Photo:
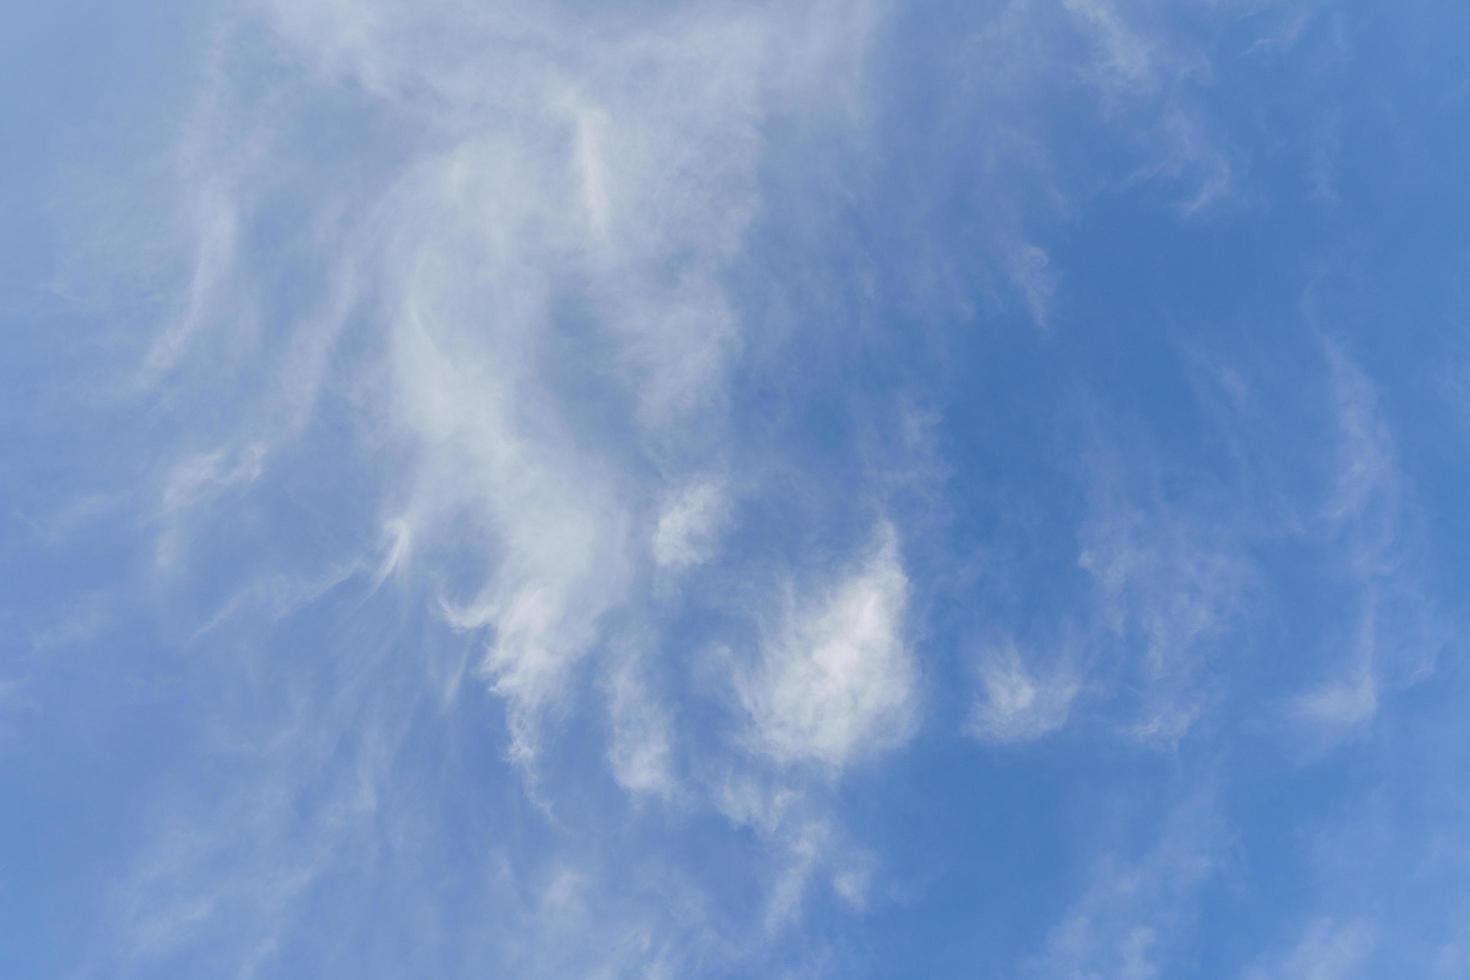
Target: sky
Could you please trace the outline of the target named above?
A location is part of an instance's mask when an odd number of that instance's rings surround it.
[[[790,0],[782,3],[417,0],[76,1],[11,8],[0,36],[0,912],[0,975],[17,978],[1213,978],[1303,980],[1470,976],[1470,153],[1470,5],[1339,0]]]

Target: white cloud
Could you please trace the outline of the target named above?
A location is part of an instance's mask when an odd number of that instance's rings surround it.
[[[967,732],[981,740],[1002,743],[1024,742],[1040,738],[1061,728],[1066,722],[1080,685],[1065,666],[1058,666],[1043,674],[1027,667],[1013,644],[1007,643],[982,655],[978,668],[981,690],[967,723]]]
[[[675,785],[671,723],[666,710],[652,696],[645,681],[638,676],[636,663],[626,661],[608,681],[608,701],[612,732],[608,752],[614,778],[630,791],[668,797],[672,795]]]
[[[1039,977],[1110,978],[1144,980],[1177,975],[1182,971],[1171,967],[1170,959],[1186,942],[1196,918],[1195,897],[1199,888],[1217,872],[1219,863],[1220,829],[1212,798],[1204,793],[1172,809],[1156,843],[1145,853],[1132,861],[1113,854],[1099,864],[1092,881],[1050,934],[1042,953],[1026,962],[1026,974]]]
[[[832,877],[832,888],[841,900],[852,909],[862,912],[867,906],[873,881],[875,860],[869,854],[855,854],[841,862]]]
[[[1092,577],[1097,626],[1129,655],[1122,661],[1088,665],[1112,686],[1133,690],[1138,703],[1128,730],[1140,738],[1171,743],[1184,736],[1199,716],[1207,695],[1201,680],[1224,635],[1240,611],[1256,573],[1230,523],[1217,514],[1197,513],[1189,502],[1165,500],[1152,484],[1149,457],[1131,467],[1145,475],[1141,482],[1122,460],[1104,456],[1090,469],[1093,480],[1091,514],[1082,527],[1078,565]]]
[[[265,468],[266,447],[259,442],[247,444],[239,449],[223,448],[186,457],[170,467],[164,479],[160,503],[160,517],[166,522],[177,519],[182,511],[206,501],[222,492],[247,486],[260,478]]]
[[[1230,551],[1230,541],[1212,541],[1209,533],[1189,517],[1161,503],[1144,510],[1125,498],[1102,498],[1098,510],[1084,528],[1078,565],[1092,575],[1098,590],[1103,620],[1114,633],[1139,639],[1146,676],[1159,679],[1188,668],[1188,657],[1222,625],[1236,605],[1246,576],[1241,559]]]
[[[859,567],[802,602],[764,643],[757,665],[738,680],[740,700],[749,716],[751,745],[779,763],[816,762],[837,771],[872,752],[904,742],[914,727],[917,710],[916,672],[905,632],[908,583],[901,565],[895,532],[885,525],[871,553]]]
[[[1287,710],[1293,720],[1315,730],[1313,736],[1331,743],[1372,722],[1392,688],[1411,685],[1431,674],[1446,638],[1434,604],[1418,573],[1418,529],[1409,482],[1399,462],[1393,432],[1370,379],[1339,345],[1325,342],[1329,404],[1337,435],[1318,535],[1337,557],[1355,596],[1356,613],[1334,643],[1343,653],[1330,659],[1323,672],[1328,675],[1318,685],[1295,696]]]
[[[164,468],[164,510],[207,504],[337,440],[351,442],[365,461],[309,503],[325,510],[349,501],[364,511],[356,555],[329,574],[236,595],[288,616],[344,581],[362,585],[387,623],[363,617],[278,688],[257,686],[273,671],[246,657],[222,674],[291,705],[290,724],[240,750],[234,728],[221,724],[220,741],[250,756],[230,793],[179,818],[204,838],[142,862],[130,923],[154,952],[224,929],[260,939],[261,949],[292,929],[294,906],[323,872],[383,873],[383,860],[417,854],[420,786],[395,784],[422,712],[453,709],[472,637],[402,629],[396,599],[432,597],[443,621],[473,637],[482,676],[506,709],[511,754],[534,770],[551,720],[580,707],[579,684],[599,691],[607,709],[607,740],[587,751],[629,795],[682,803],[695,791],[679,784],[708,761],[683,738],[658,671],[681,653],[658,633],[664,614],[649,579],[718,562],[729,529],[728,468],[721,446],[734,366],[762,324],[729,292],[750,231],[761,217],[778,132],[863,122],[863,55],[877,6],[824,1],[775,7],[711,5],[645,17],[558,8],[292,0],[262,4],[214,36],[214,58],[178,158],[179,308],[144,356],[143,378],[179,403],[231,404],[223,418],[186,418],[181,445],[219,447]],[[771,626],[736,687],[745,747],[702,805],[751,828],[770,859],[754,874],[769,933],[795,918],[813,880],[827,880],[842,903],[864,908],[877,862],[846,846],[815,772],[835,773],[905,742],[920,720],[918,671],[897,530],[883,526],[869,554],[774,613],[740,609]],[[681,967],[740,958],[709,926],[696,887],[629,908],[611,847],[594,834],[527,867],[496,853],[475,874],[502,873],[488,907],[522,975],[687,974]],[[1188,522],[1101,514],[1088,526],[1083,564],[1098,581],[1099,617],[1141,653],[1159,700],[1139,731],[1180,733],[1192,656],[1229,610],[1236,565]],[[1003,742],[1037,738],[1065,724],[1087,666],[1046,666],[1013,650],[985,661],[971,726],[976,737]],[[1109,3],[1078,0],[1068,6],[1098,35],[1105,84],[1147,94],[1183,71]],[[999,202],[997,270],[1040,324],[1049,318],[1058,281],[1046,248]],[[1184,110],[1149,131],[1158,173],[1201,177],[1198,203],[1224,192],[1206,127]],[[1144,969],[1162,930],[1140,913],[1121,944],[1130,969]],[[983,112],[1018,118],[1035,108],[1026,86],[986,94]],[[1106,915],[1110,893],[1079,909],[1073,925],[1085,933]],[[229,51],[249,47],[258,63],[237,78]],[[759,473],[743,473],[740,499],[765,492]],[[1027,170],[1045,151],[1001,149]],[[1026,70],[1026,85],[1056,68],[1050,55]],[[207,623],[211,640],[231,623],[234,605]],[[221,373],[239,381],[229,394],[207,388]],[[1002,177],[986,185],[998,202],[1011,200]]]
[[[398,543],[413,542],[413,564],[395,547],[390,566],[403,586],[435,582],[449,622],[485,636],[484,678],[507,701],[516,757],[532,762],[544,713],[563,696],[573,668],[601,639],[606,618],[646,604],[640,588],[648,555],[671,574],[710,559],[724,530],[726,490],[709,463],[722,430],[729,368],[745,333],[723,281],[761,207],[762,122],[771,113],[852,121],[871,12],[866,4],[817,4],[784,12],[710,8],[645,20],[572,15],[551,7],[481,11],[457,3],[341,5],[309,2],[265,4],[262,19],[283,68],[265,112],[232,77],[231,50],[258,25],[245,18],[216,37],[211,72],[179,154],[181,217],[199,256],[188,284],[189,310],[162,335],[148,359],[150,379],[220,351],[266,354],[262,372],[279,378],[269,404],[244,405],[234,441],[261,459],[298,434],[325,384],[353,393],[369,441],[387,461],[374,487]],[[320,293],[298,321],[286,324],[280,364],[256,342],[257,321],[204,316],[255,296],[278,271],[241,247],[281,192],[279,149],[322,95],[350,99],[369,126],[390,120],[399,141],[381,156],[314,171],[310,155],[292,161],[288,188],[302,192],[301,247],[319,266]],[[171,501],[240,477],[229,447],[180,465],[170,480]],[[443,573],[437,556],[464,547],[479,581]],[[649,548],[641,541],[648,499],[664,500]],[[339,377],[332,352],[346,343],[359,352]]]
[[[1018,246],[1006,256],[1007,273],[1011,281],[1021,295],[1025,306],[1033,321],[1039,326],[1045,327],[1048,323],[1056,289],[1056,278],[1048,253],[1039,246],[1028,243]]]
[[[1178,206],[1185,217],[1205,210],[1231,193],[1234,174],[1230,153],[1215,132],[1196,92],[1208,84],[1215,70],[1206,54],[1180,36],[1170,36],[1166,5],[1117,3],[1112,0],[1066,0],[1065,9],[1077,19],[1099,56],[1083,69],[1091,74],[1110,115],[1119,126],[1125,127],[1146,156],[1134,178],[1147,179],[1163,178],[1186,186],[1186,196]]]
[[[1147,87],[1153,85],[1158,58],[1153,45],[1145,36],[1131,28],[1108,0],[1065,0],[1065,8],[1086,22],[1102,55],[1098,66],[1107,75],[1126,87]]]
[[[1376,944],[1375,930],[1369,922],[1361,919],[1339,920],[1323,917],[1310,922],[1295,947],[1273,966],[1256,968],[1248,974],[1247,980],[1348,980],[1365,975],[1364,963]]]
[[[1329,343],[1326,347],[1330,395],[1338,433],[1336,463],[1324,516],[1332,527],[1349,533],[1356,563],[1367,574],[1383,571],[1397,543],[1403,490],[1392,433],[1379,408],[1376,394],[1368,378],[1338,346]]]
[[[1377,683],[1367,668],[1361,668],[1345,677],[1325,682],[1320,686],[1299,695],[1292,701],[1291,712],[1296,719],[1332,732],[1341,732],[1355,728],[1372,720],[1378,709]]]
[[[162,960],[210,941],[232,956],[251,939],[262,952],[296,928],[288,914],[322,873],[395,873],[372,841],[388,836],[396,855],[425,847],[424,823],[449,795],[422,800],[398,767],[419,712],[467,710],[457,693],[479,647],[479,673],[504,708],[510,754],[549,824],[559,829],[554,780],[538,770],[551,743],[613,776],[622,819],[653,804],[723,809],[704,784],[679,785],[688,751],[663,687],[680,653],[661,632],[664,593],[648,587],[718,558],[728,519],[725,443],[731,369],[758,322],[744,322],[727,284],[761,210],[770,117],[806,126],[859,123],[870,4],[818,2],[790,9],[719,6],[623,17],[537,6],[484,8],[451,1],[416,4],[266,3],[219,26],[176,162],[180,309],[143,354],[143,384],[178,405],[230,405],[229,412],[180,412],[183,451],[163,471],[164,511],[183,511],[269,478],[333,514],[332,534],[359,532],[323,593],[311,576],[262,576],[196,636],[246,652],[216,668],[234,706],[289,702],[291,718],[260,745],[242,737],[259,718],[210,719],[227,751],[246,754],[218,803],[176,793],[177,823],[157,824],[128,885],[121,930],[146,941],[138,955]],[[768,906],[752,938],[727,921],[707,927],[697,873],[681,868],[624,915],[627,856],[597,828],[575,842],[472,869],[492,894],[467,900],[500,924],[476,944],[506,947],[519,975],[685,975],[684,964],[735,961],[791,919],[835,840],[824,801],[800,788],[760,789],[756,806],[788,791],[794,803],[757,832],[774,856],[749,874]],[[890,533],[868,563],[789,623],[784,639],[813,644],[771,675],[762,735],[793,760],[809,735],[821,759],[841,764],[903,737],[911,721],[913,670],[901,636],[907,587]],[[350,594],[359,604],[313,656],[276,677],[257,662],[271,652],[236,609],[318,612]],[[601,695],[608,723],[590,749],[550,725],[585,707],[589,690]],[[845,901],[860,903],[868,873],[849,861],[837,886]],[[792,717],[801,684],[823,698],[822,720]],[[179,532],[166,542],[180,551],[210,542]],[[760,473],[742,472],[741,491],[763,492]],[[415,620],[423,600],[448,631]],[[765,771],[771,760],[741,755],[743,769]],[[575,793],[599,781],[562,774]],[[729,746],[696,748],[723,760]]]
[[[723,483],[706,477],[694,481],[670,495],[659,515],[653,537],[653,551],[656,562],[661,566],[676,568],[700,564],[711,557],[727,519],[726,491]]]

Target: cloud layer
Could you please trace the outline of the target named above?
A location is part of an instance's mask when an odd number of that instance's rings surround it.
[[[12,654],[0,659],[0,931],[23,938],[0,959],[17,976],[1293,976],[1454,975],[1466,962],[1466,795],[1454,761],[1463,738],[1464,408],[1463,192],[1450,180],[1470,151],[1448,120],[1462,99],[1455,14],[1359,12],[1328,2],[893,4],[855,0],[766,4],[267,2],[22,15],[4,110],[21,122],[1,246],[7,350],[0,362],[0,622]]]

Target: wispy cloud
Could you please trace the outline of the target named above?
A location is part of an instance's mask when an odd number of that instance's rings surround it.
[[[706,479],[694,481],[672,494],[658,516],[652,543],[654,559],[661,566],[677,568],[700,563],[708,559],[718,544],[718,539],[728,520],[727,490],[721,483]]]
[[[766,640],[755,667],[739,679],[740,700],[750,718],[752,746],[781,763],[814,762],[838,771],[874,751],[902,743],[912,732],[918,707],[915,663],[906,636],[907,579],[902,569],[894,530],[883,526],[867,559],[813,596],[798,598]]]
[[[1066,722],[1080,685],[1071,672],[1072,668],[1064,663],[1051,667],[1045,674],[1027,665],[1011,642],[980,655],[977,670],[980,682],[980,692],[967,723],[967,732],[982,740],[1000,743],[1024,742],[1044,736],[1061,728]]]
[[[1044,950],[1026,964],[1027,974],[1040,977],[1116,977],[1141,980],[1172,975],[1189,969],[1188,960],[1174,959],[1189,948],[1188,936],[1198,925],[1198,890],[1220,870],[1221,826],[1211,797],[1203,795],[1176,805],[1148,852],[1132,860],[1111,854],[1095,871],[1091,882],[1048,937]]]
[[[1337,921],[1323,918],[1310,922],[1296,946],[1273,967],[1260,967],[1247,974],[1248,980],[1265,980],[1275,977],[1309,980],[1346,980],[1365,975],[1365,960],[1375,944],[1375,931],[1369,922],[1362,920]]]
[[[782,12],[710,7],[651,18],[431,4],[416,8],[273,3],[216,25],[200,95],[176,152],[175,240],[181,305],[143,355],[138,377],[148,396],[180,405],[238,399],[231,413],[179,418],[175,457],[160,464],[157,544],[177,582],[197,573],[213,546],[210,521],[234,500],[310,486],[313,507],[347,493],[331,575],[242,573],[192,636],[213,650],[262,642],[256,608],[287,634],[321,615],[344,624],[308,666],[264,683],[249,654],[220,670],[289,705],[272,735],[246,749],[229,793],[211,805],[178,788],[172,817],[141,856],[116,921],[131,954],[151,961],[190,956],[207,937],[257,966],[284,955],[295,931],[288,911],[343,873],[400,874],[405,870],[367,845],[375,826],[407,848],[427,847],[426,812],[402,797],[395,772],[420,737],[420,704],[451,717],[465,710],[466,653],[503,710],[505,751],[551,833],[565,827],[589,781],[628,795],[611,809],[634,823],[646,802],[756,826],[768,858],[751,871],[770,908],[750,934],[721,911],[706,926],[646,907],[632,913],[606,971],[677,975],[689,957],[735,960],[772,941],[798,911],[812,874],[840,875],[842,901],[861,905],[870,869],[850,857],[821,797],[766,771],[804,760],[838,768],[907,737],[916,722],[913,661],[905,630],[907,586],[893,529],[884,527],[869,557],[779,613],[751,607],[742,614],[777,626],[744,693],[752,734],[727,747],[685,733],[666,699],[681,677],[678,646],[662,631],[680,612],[677,579],[715,561],[736,517],[725,432],[733,367],[752,330],[727,286],[761,206],[769,118],[851,126],[862,116],[861,66],[874,11],[864,3],[819,3]],[[499,929],[486,941],[526,975],[566,975],[593,962],[586,930],[601,916],[622,858],[596,833],[576,847],[548,846],[476,895],[530,930]],[[714,763],[757,788],[747,817],[685,769]],[[318,450],[350,461],[353,483],[319,487]],[[322,111],[339,123],[340,146],[305,149]],[[227,742],[264,723],[240,713],[213,721]],[[588,746],[570,712],[608,722]],[[704,899],[686,872],[670,869],[663,883]],[[739,473],[740,494],[765,494],[759,472]]]
[[[1334,675],[1292,701],[1292,716],[1314,727],[1327,745],[1371,723],[1379,709],[1386,678],[1393,688],[1409,685],[1433,671],[1443,641],[1434,602],[1413,568],[1419,546],[1411,491],[1397,458],[1392,430],[1381,411],[1371,381],[1341,348],[1328,342],[1326,350],[1332,417],[1337,428],[1334,462],[1322,514],[1323,536],[1347,569],[1350,587],[1356,594],[1356,619],[1339,639],[1342,654],[1330,659]]]
[[[1196,970],[1219,880],[1253,898],[1299,862],[1320,864],[1315,907],[1281,911],[1279,933],[1231,964],[1264,977],[1361,975],[1410,930],[1372,903],[1457,891],[1419,866],[1464,862],[1452,768],[1454,665],[1427,508],[1453,496],[1427,463],[1381,350],[1319,312],[1329,288],[1294,285],[1319,236],[1380,242],[1379,224],[1349,225],[1371,168],[1353,85],[1301,102],[1260,98],[1313,74],[1291,62],[1337,43],[1351,12],[1312,0],[1209,5],[1083,0],[906,8],[877,0],[805,0],[787,5],[265,1],[236,9],[206,7],[149,42],[187,53],[168,93],[133,80],[173,139],[97,155],[54,205],[87,239],[57,264],[65,317],[6,338],[2,509],[3,633],[24,654],[0,670],[0,749],[16,753],[14,840],[85,842],[55,862],[0,848],[38,894],[1,905],[66,937],[77,975],[822,976],[891,970],[896,958],[972,970],[968,946],[1035,976],[1164,976]],[[1268,225],[1296,180],[1330,204],[1331,228]],[[1459,968],[1459,938],[1434,923],[1409,962]],[[1303,838],[1322,850],[1393,855],[1365,871],[1294,853]],[[1408,830],[1354,824],[1366,798],[1394,801]],[[1279,798],[1302,806],[1284,823],[1251,807]],[[121,40],[96,53],[148,60]],[[992,883],[1029,874],[1024,894]],[[1320,814],[1346,812],[1336,838]]]

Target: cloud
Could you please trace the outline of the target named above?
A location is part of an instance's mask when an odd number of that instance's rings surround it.
[[[1211,123],[1203,95],[1215,71],[1208,53],[1174,29],[1166,7],[1150,4],[1118,4],[1108,0],[1067,0],[1064,7],[1079,23],[1098,56],[1087,67],[1110,115],[1119,127],[1132,127],[1129,133],[1146,158],[1134,176],[1148,179],[1161,178],[1186,187],[1186,196],[1178,205],[1185,217],[1204,211],[1231,194],[1234,171],[1230,152]]]
[[[1043,950],[1024,964],[1026,975],[1041,977],[1111,977],[1146,980],[1188,972],[1183,961],[1177,963],[1171,958],[1188,949],[1187,937],[1196,922],[1197,891],[1219,871],[1222,829],[1213,798],[1203,792],[1197,797],[1174,805],[1150,850],[1131,860],[1113,853],[1100,863],[1090,883],[1050,934]]]
[[[1008,276],[1022,296],[1026,308],[1035,324],[1043,327],[1047,325],[1056,291],[1056,276],[1052,270],[1050,257],[1044,249],[1034,244],[1023,244],[1006,257]]]
[[[880,529],[870,554],[859,567],[796,604],[763,644],[756,667],[738,679],[739,698],[749,718],[751,745],[780,764],[813,762],[837,771],[873,752],[902,743],[912,733],[918,707],[916,668],[907,642],[905,618],[909,587],[900,562],[896,532],[887,526]]]
[[[365,910],[333,890],[343,875],[393,882],[422,906],[425,940],[394,955],[411,966],[443,937],[525,976],[687,974],[689,965],[757,961],[799,914],[810,882],[827,875],[844,904],[862,906],[874,871],[844,841],[825,795],[769,771],[799,761],[839,768],[905,739],[915,723],[915,669],[904,631],[908,583],[889,527],[863,563],[783,612],[760,606],[774,591],[756,582],[739,618],[780,623],[750,694],[753,754],[680,726],[687,604],[680,578],[721,562],[732,532],[730,415],[741,351],[766,327],[731,292],[764,205],[774,120],[804,131],[861,122],[864,57],[875,8],[858,1],[764,10],[722,6],[626,17],[549,7],[483,9],[456,3],[266,3],[213,23],[199,94],[174,153],[167,292],[180,303],[139,357],[138,395],[167,408],[149,458],[160,458],[160,547],[183,568],[212,567],[227,598],[181,632],[216,655],[198,686],[226,707],[198,724],[211,735],[206,755],[231,757],[227,782],[169,787],[117,894],[117,945],[142,964],[185,964],[208,947],[250,971],[288,958],[303,934],[294,912],[323,896],[342,916]],[[660,806],[668,819],[716,816],[746,854],[742,885],[761,896],[755,922],[700,870],[657,861],[657,848],[625,849]],[[463,906],[436,905],[415,875],[462,845]],[[724,764],[751,786],[757,818],[730,811],[702,771]],[[746,464],[739,493],[778,502],[782,490]],[[460,824],[460,812],[492,812],[504,845]],[[492,695],[493,713],[461,681],[477,675]],[[239,519],[254,549],[221,532]],[[477,750],[456,740],[457,726],[474,726]],[[461,915],[495,922],[480,935]]]
[[[1009,743],[1030,741],[1052,733],[1065,725],[1080,686],[1063,664],[1042,675],[1027,667],[1013,644],[1008,643],[982,655],[977,669],[981,690],[966,725],[967,732],[982,741]]]
[[[141,459],[136,500],[122,493],[103,515],[161,561],[107,566],[121,580],[142,568],[159,624],[135,644],[162,660],[171,713],[147,734],[157,775],[111,891],[117,936],[91,972],[108,976],[111,951],[139,972],[334,973],[363,963],[404,975],[663,976],[843,973],[842,954],[800,927],[806,914],[880,914],[894,867],[847,820],[884,824],[864,796],[925,723],[925,685],[957,683],[969,738],[1023,744],[1081,722],[1175,749],[1231,691],[1221,655],[1267,578],[1250,545],[1280,531],[1251,507],[1217,502],[1247,484],[1164,465],[1162,452],[1111,441],[1064,477],[1066,504],[1034,503],[1066,567],[991,577],[1048,627],[1000,621],[971,663],[919,640],[947,630],[958,572],[924,532],[952,519],[963,551],[990,527],[986,481],[945,498],[968,449],[964,425],[1006,427],[1005,390],[963,394],[972,357],[1016,354],[970,330],[972,294],[988,294],[1048,329],[1031,366],[1094,368],[1062,348],[1093,229],[1071,229],[1088,197],[1155,184],[1198,224],[1248,176],[1210,111],[1216,56],[1167,3],[1020,2],[911,15],[879,3],[563,5],[269,0],[214,19],[166,186],[138,208],[168,213],[123,238],[158,242],[157,331],[126,349],[140,423],[115,452]],[[1362,729],[1415,672],[1392,653],[1434,633],[1412,566],[1412,501],[1385,417],[1364,374],[1336,347],[1329,357],[1340,450],[1308,544],[1349,558],[1359,613],[1319,676],[1271,701],[1308,729]],[[1191,925],[1195,892],[1217,869],[1213,811],[1185,806],[1152,847],[1110,849],[1032,964],[1039,975],[1163,976]],[[933,357],[960,365],[933,394],[911,382]],[[1231,11],[1202,40],[1237,33]]]
[[[1066,0],[1064,7],[1086,23],[1102,55],[1099,61],[1099,69],[1125,87],[1146,87],[1152,85],[1158,59],[1154,44],[1127,25],[1112,3],[1102,0]]]
[[[1333,415],[1337,427],[1336,458],[1324,514],[1330,528],[1348,534],[1358,570],[1369,575],[1386,570],[1381,566],[1391,559],[1398,538],[1403,489],[1392,433],[1378,406],[1377,397],[1369,379],[1338,345],[1327,343],[1325,351]]]
[[[1078,565],[1092,576],[1099,596],[1102,620],[1114,634],[1135,636],[1140,642],[1145,675],[1159,679],[1187,665],[1191,648],[1211,635],[1235,605],[1243,576],[1239,558],[1231,553],[1227,542],[1213,542],[1205,530],[1161,501],[1148,510],[1104,490],[1093,517],[1084,525]]]
[[[1378,697],[1377,682],[1365,662],[1356,672],[1344,677],[1326,681],[1320,686],[1299,695],[1292,701],[1291,712],[1294,718],[1328,733],[1341,734],[1372,721],[1378,709]]]
[[[240,363],[239,374],[266,377],[264,397],[242,390],[237,423],[207,435],[218,448],[176,463],[165,482],[168,507],[252,478],[311,429],[319,398],[347,398],[361,440],[381,457],[364,489],[399,542],[413,542],[413,562],[391,561],[399,587],[437,581],[446,621],[485,640],[481,675],[508,703],[514,755],[530,766],[538,751],[540,720],[564,695],[575,667],[602,639],[608,617],[644,614],[646,500],[665,501],[653,521],[652,561],[672,574],[709,560],[727,526],[725,479],[717,450],[729,395],[728,376],[746,330],[724,282],[760,209],[764,119],[772,115],[851,118],[871,13],[866,4],[817,4],[783,13],[708,8],[665,18],[610,20],[548,8],[480,12],[452,2],[408,7],[311,3],[274,4],[217,26],[203,90],[177,152],[179,249],[197,256],[184,281],[187,307],[148,351],[144,378],[184,399],[204,363]],[[344,121],[344,152],[288,154],[325,102]],[[311,282],[301,283],[261,245],[268,228],[311,265]],[[299,308],[267,323],[254,314],[260,296],[304,293]],[[276,68],[247,84],[240,60],[264,43]],[[444,555],[471,551],[469,566],[445,575]],[[168,555],[190,546],[182,533],[165,540]]]
[[[671,796],[675,787],[671,725],[666,709],[653,698],[644,679],[638,676],[636,663],[630,660],[614,673],[608,681],[608,701],[612,732],[608,752],[614,778],[623,786],[632,792]]]
[[[1326,678],[1291,701],[1289,713],[1330,743],[1375,719],[1386,692],[1418,682],[1432,672],[1446,638],[1432,596],[1416,571],[1422,547],[1419,537],[1419,513],[1398,456],[1394,435],[1369,378],[1338,344],[1325,343],[1329,403],[1336,436],[1325,499],[1320,514],[1320,536],[1344,568],[1356,611],[1349,633],[1337,642],[1345,653],[1331,660]]]
[[[1093,463],[1090,513],[1080,530],[1078,566],[1091,577],[1094,615],[1110,646],[1125,653],[1123,661],[1107,663],[1108,683],[1132,686],[1139,693],[1129,728],[1136,735],[1149,740],[1176,741],[1191,728],[1207,695],[1200,686],[1217,648],[1242,611],[1256,572],[1228,517],[1197,511],[1193,501],[1166,499],[1157,488],[1153,457],[1145,456],[1132,474],[1123,458],[1102,453]]]
[[[166,513],[172,513],[195,503],[210,493],[255,481],[261,476],[264,466],[264,446],[252,444],[241,448],[239,452],[218,450],[193,456],[177,463],[169,471],[162,494],[161,508]]]
[[[1328,918],[1318,918],[1309,923],[1296,946],[1273,967],[1258,967],[1247,975],[1248,980],[1269,980],[1273,978],[1300,980],[1348,980],[1365,975],[1364,964],[1376,944],[1376,931],[1370,922],[1362,919],[1335,920]]]
[[[728,519],[728,508],[725,488],[721,482],[707,479],[697,479],[670,496],[659,514],[653,536],[653,551],[655,560],[659,566],[678,568],[702,563],[708,559],[718,544],[718,539]]]

